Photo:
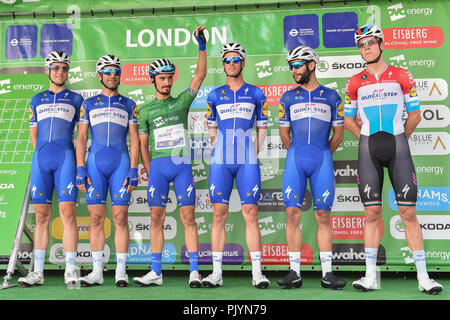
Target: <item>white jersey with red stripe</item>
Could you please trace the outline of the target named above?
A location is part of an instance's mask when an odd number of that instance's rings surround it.
[[[404,133],[404,123],[402,117],[405,106],[407,112],[416,110],[420,110],[420,105],[415,82],[411,74],[408,70],[388,65],[384,71],[379,75],[375,75],[366,69],[350,78],[347,82],[345,96],[345,116],[355,118],[359,115],[362,121],[361,134],[367,136],[383,131],[395,135]]]

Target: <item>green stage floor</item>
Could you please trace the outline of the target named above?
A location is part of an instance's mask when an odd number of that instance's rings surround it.
[[[347,286],[341,290],[323,289],[320,284],[321,273],[314,271],[302,271],[303,285],[300,289],[282,289],[277,285],[276,280],[285,275],[286,271],[266,271],[265,274],[271,282],[270,288],[264,290],[251,287],[251,273],[247,271],[224,271],[224,283],[223,287],[213,289],[207,288],[198,288],[194,289],[188,287],[188,271],[163,271],[163,286],[157,287],[139,287],[131,281],[134,276],[141,276],[147,271],[128,270],[130,281],[129,287],[117,288],[114,284],[114,271],[104,272],[104,284],[96,287],[83,287],[70,290],[64,286],[63,277],[63,271],[45,271],[45,285],[28,288],[18,286],[0,291],[0,300],[143,300],[283,300],[407,300],[450,300],[450,273],[429,273],[432,277],[444,286],[444,290],[438,295],[429,295],[419,291],[414,273],[401,272],[397,273],[381,273],[381,289],[364,293],[356,291],[350,283],[362,276],[363,272],[337,272],[336,274],[347,281]],[[9,284],[16,284],[19,276],[16,272]],[[203,277],[207,276],[209,271],[200,271]],[[1,271],[0,285],[6,272]],[[82,275],[86,275],[89,271],[83,270]]]

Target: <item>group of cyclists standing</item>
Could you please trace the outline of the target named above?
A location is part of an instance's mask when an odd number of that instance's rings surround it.
[[[115,284],[120,287],[128,286],[126,263],[130,237],[128,227],[128,206],[132,192],[138,184],[139,157],[148,175],[147,199],[150,211],[151,271],[132,280],[140,286],[163,285],[161,261],[164,242],[163,226],[169,189],[172,182],[180,209],[180,217],[185,229],[185,240],[190,267],[189,286],[214,288],[223,285],[222,262],[226,240],[225,225],[228,216],[230,196],[235,181],[240,198],[246,233],[245,237],[252,264],[252,285],[262,289],[270,287],[270,281],[261,272],[261,238],[258,222],[258,201],[260,197],[261,181],[258,154],[267,135],[268,108],[264,91],[244,81],[243,76],[247,53],[241,44],[234,42],[226,43],[220,52],[227,83],[208,93],[206,108],[209,134],[214,147],[209,170],[209,193],[213,208],[211,239],[213,272],[202,280],[198,267],[198,235],[195,219],[195,187],[192,172],[187,124],[188,111],[206,76],[207,59],[204,26],[198,26],[193,33],[200,47],[196,69],[189,87],[176,97],[171,95],[176,67],[169,59],[156,59],[150,66],[149,75],[156,91],[154,100],[138,109],[135,102],[118,93],[122,65],[119,58],[113,55],[105,55],[98,60],[96,70],[102,89],[100,94],[85,100],[65,87],[71,60],[65,52],[52,51],[44,61],[50,82],[49,89],[34,96],[30,106],[30,131],[34,152],[31,169],[31,195],[36,214],[36,227],[34,237],[34,271],[18,280],[22,286],[44,284],[44,260],[49,241],[49,224],[52,214],[52,195],[55,188],[59,202],[59,211],[64,227],[63,243],[66,256],[65,283],[69,288],[77,285],[90,286],[103,284],[103,252],[105,244],[104,226],[108,189],[111,197],[115,236],[116,261]],[[300,226],[303,200],[309,178],[314,202],[314,216],[317,223],[316,237],[322,272],[321,285],[325,288],[342,289],[347,283],[332,272],[332,242],[330,214],[335,194],[335,180],[332,155],[344,138],[344,126],[360,140],[358,156],[358,186],[366,216],[364,231],[366,275],[352,285],[361,292],[379,288],[376,270],[382,208],[383,167],[387,167],[395,192],[400,215],[405,225],[406,240],[414,256],[420,291],[435,294],[442,291],[442,286],[428,277],[421,230],[416,217],[417,181],[407,141],[420,120],[420,107],[413,77],[407,70],[387,65],[382,56],[384,36],[381,29],[374,25],[366,25],[356,29],[355,43],[368,67],[347,81],[344,103],[336,91],[319,84],[315,71],[320,58],[312,48],[303,45],[293,48],[287,53],[287,62],[297,87],[283,94],[279,107],[280,136],[287,153],[282,189],[286,212],[286,236],[290,265],[290,272],[276,282],[283,288],[298,288],[303,285],[300,272],[302,236]],[[76,216],[77,188],[84,193],[91,220],[90,238],[93,271],[80,278],[75,269],[78,239]],[[92,140],[86,162],[86,149],[89,130]],[[79,126],[74,150],[73,133],[77,121]],[[401,118],[405,105],[408,117],[405,123]]]

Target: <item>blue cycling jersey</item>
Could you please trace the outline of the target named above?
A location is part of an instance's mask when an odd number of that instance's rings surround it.
[[[332,126],[342,126],[344,123],[344,108],[340,97],[335,90],[320,85],[320,86],[310,92],[299,87],[291,90],[284,93],[280,101],[279,112],[280,126],[290,127],[292,132],[292,145],[298,145],[313,144],[322,150],[329,149],[329,140],[330,130]]]
[[[333,168],[333,161],[329,143],[329,138],[331,127],[343,126],[344,109],[340,98],[336,91],[325,87],[320,86],[310,92],[299,87],[285,93],[280,100],[279,112],[280,126],[285,127],[290,127],[292,135],[291,144],[287,155],[283,180],[283,197],[286,207],[297,207],[301,209],[308,178],[309,178],[314,201],[314,210],[331,210],[334,198],[334,184],[335,180]]]
[[[242,204],[257,204],[260,194],[260,171],[252,135],[256,120],[256,126],[261,127],[267,126],[267,118],[268,112],[265,95],[261,89],[252,85],[245,83],[236,91],[232,91],[225,85],[211,91],[207,98],[208,118],[208,125],[219,128],[214,149],[212,153],[209,178],[209,189],[212,203],[228,203],[235,177]]]
[[[48,90],[37,94],[31,99],[30,108],[30,127],[38,127],[38,132],[36,149],[38,150],[47,143],[54,142],[64,149],[73,148],[73,131],[76,123],[79,119],[80,107],[83,101],[82,96],[65,88],[62,92],[54,93]]]
[[[35,204],[52,204],[53,190],[55,187],[59,202],[75,202],[77,198],[77,189],[75,186],[75,173],[76,169],[75,156],[73,145],[73,132],[75,125],[79,118],[80,106],[83,100],[82,96],[65,88],[62,92],[54,93],[48,90],[37,94],[31,99],[30,108],[30,127],[37,127],[37,135],[36,148],[32,158],[30,181],[32,202]]]
[[[119,94],[110,97],[100,94],[99,95],[86,99],[81,107],[80,116],[80,123],[90,124],[92,143],[90,151],[94,152],[105,147],[113,147],[119,152],[127,152],[128,150],[126,141],[129,124],[138,124],[138,109],[134,101]]]
[[[85,195],[87,205],[102,204],[106,203],[108,187],[110,190],[112,205],[128,205],[131,194],[126,193],[126,186],[122,186],[130,168],[130,161],[128,153],[127,136],[129,125],[138,125],[138,110],[134,101],[119,94],[111,97],[101,94],[85,100],[81,107],[80,116],[80,123],[89,124],[92,141],[87,162],[87,172],[92,182]]]
[[[265,95],[261,89],[250,84],[244,83],[237,91],[233,91],[226,85],[217,88],[209,93],[207,100],[207,110],[208,126],[217,127],[218,131],[215,147],[211,156],[212,163],[231,164],[257,163],[256,153],[252,139],[252,134],[256,120],[256,126],[261,127],[267,126],[267,118],[268,112]]]

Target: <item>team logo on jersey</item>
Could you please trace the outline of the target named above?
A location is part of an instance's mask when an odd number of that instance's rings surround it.
[[[136,118],[138,118],[138,108],[136,105],[133,110],[133,116]]]
[[[209,104],[207,102],[207,116],[208,118],[212,116],[212,110]]]
[[[351,99],[349,94],[346,94],[344,100],[345,104],[350,104],[351,103]]]
[[[337,111],[338,115],[342,117],[344,116],[344,107],[342,102],[340,102],[338,106]]]
[[[281,118],[283,118],[285,116],[285,112],[284,108],[280,103],[279,108],[278,117]]]
[[[80,107],[80,118],[82,118],[85,114],[85,109],[83,103]]]
[[[263,104],[262,111],[263,115],[267,117],[268,115],[268,110],[267,101],[265,101],[264,106]]]
[[[417,97],[417,88],[415,86],[411,86],[413,87],[410,87],[409,92],[410,90],[410,96],[413,97]]]
[[[29,120],[33,119],[34,115],[33,109],[30,107],[29,108],[29,112],[30,112],[29,116]]]

